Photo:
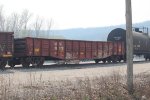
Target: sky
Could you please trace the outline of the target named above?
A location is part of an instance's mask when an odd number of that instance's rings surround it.
[[[24,9],[28,9],[29,11],[30,12],[36,16],[40,16],[47,19],[52,19],[53,22],[52,29],[60,29],[79,28],[99,27],[102,27],[114,25],[125,24],[125,0],[0,0],[0,5],[3,5],[4,9],[6,15],[11,13],[14,12],[21,13]],[[135,23],[150,20],[150,0],[132,0],[132,17],[133,23]]]

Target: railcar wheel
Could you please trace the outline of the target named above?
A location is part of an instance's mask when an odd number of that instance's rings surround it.
[[[123,62],[126,63],[126,59],[123,59]]]
[[[117,63],[118,59],[119,58],[115,56],[115,57],[112,58],[112,62],[115,63]]]
[[[14,65],[13,61],[8,61],[8,65],[12,68],[14,68],[15,64]]]
[[[36,67],[40,67],[43,66],[44,60],[45,60],[44,57],[33,57],[31,60],[31,62],[32,66]]]
[[[145,61],[148,61],[148,58],[146,56]]]
[[[117,62],[121,62],[121,60],[122,60],[120,56],[119,56],[116,58]]]
[[[106,60],[102,60],[104,64],[105,62],[106,64]]]
[[[108,63],[111,63],[111,60],[107,60]]]
[[[95,60],[95,63],[98,64],[99,62],[99,60]]]
[[[21,58],[21,62],[22,66],[26,68],[29,67],[30,63],[30,62],[29,58]]]
[[[0,59],[0,69],[4,70],[7,63],[7,61],[3,59]]]
[[[36,65],[40,66],[38,67],[43,66],[45,60],[44,57],[41,57],[39,63]]]

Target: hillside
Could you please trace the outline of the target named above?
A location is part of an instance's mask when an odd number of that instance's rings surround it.
[[[125,28],[125,25],[117,25],[115,26],[102,27],[92,28],[78,28],[74,29],[58,30],[51,30],[50,34],[52,35],[56,35],[64,37],[66,39],[81,40],[86,40],[101,41],[105,41],[107,37],[107,36],[112,29],[120,27],[118,28]],[[133,24],[133,27],[149,27],[149,32],[150,30],[150,21],[144,21],[146,22],[137,23]]]
[[[60,39],[64,39],[79,40],[84,40],[99,41],[106,41],[108,35],[110,31],[116,28],[125,28],[125,25],[117,25],[115,26],[100,27],[90,28],[81,28],[69,29],[61,30],[57,30],[43,31],[45,30],[40,31],[39,37],[42,38]],[[36,31],[31,30],[33,31],[25,32],[24,34],[23,30],[21,34],[15,34],[15,38],[28,37],[36,37],[35,32]],[[137,23],[133,24],[133,27],[148,27],[149,29],[149,34],[150,32],[150,21],[144,21],[146,22]]]

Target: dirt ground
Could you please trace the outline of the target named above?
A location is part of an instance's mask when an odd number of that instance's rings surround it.
[[[17,84],[21,84],[19,83],[25,84],[32,80],[32,82],[41,81],[59,81],[68,79],[71,80],[78,78],[92,77],[99,76],[103,76],[110,75],[117,72],[118,74],[118,72],[123,75],[126,75],[127,66],[126,63],[116,64],[94,64],[94,62],[88,62],[77,65],[71,65],[73,64],[65,65],[53,65],[47,66],[43,68],[32,68],[24,69],[17,67],[19,68],[12,69],[8,69],[4,71],[0,71],[0,80],[4,79],[11,82],[12,83]],[[150,62],[138,62],[134,63],[134,74],[145,73],[150,73]]]

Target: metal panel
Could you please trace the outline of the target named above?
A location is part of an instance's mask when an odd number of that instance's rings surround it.
[[[49,53],[49,48],[50,44],[49,46],[49,40],[47,39],[42,39],[42,45],[41,43],[42,49],[42,53],[41,51],[43,57],[44,56],[49,56],[50,51]]]
[[[105,58],[109,56],[108,53],[109,51],[108,44],[109,43],[105,42],[103,44],[103,58]]]
[[[56,40],[51,40],[49,41],[50,43],[49,42],[50,47],[50,51],[49,49],[50,55],[52,57],[53,57],[57,58],[58,52],[58,41]]]
[[[91,42],[86,41],[86,59],[91,59],[92,51],[92,47],[90,46],[92,46]]]
[[[92,58],[97,58],[97,52],[98,54],[97,48],[98,50],[97,42],[92,42]]]
[[[72,49],[72,45],[73,47],[72,41],[68,40],[66,40],[66,48],[65,46],[66,50],[66,53],[65,51],[66,55],[65,59],[72,59],[72,52],[73,54]]]
[[[122,42],[122,55],[124,55],[126,50],[125,49],[125,44],[126,43]]]
[[[14,44],[14,55],[17,57],[29,56],[33,56],[34,52],[33,54],[33,38],[24,38],[20,39],[15,39]]]
[[[102,42],[98,42],[98,58],[102,58],[103,56],[103,43]]]
[[[34,56],[34,50],[33,52],[34,48],[33,45],[34,47],[33,40],[35,39],[31,38],[26,38],[26,46],[25,44],[26,48],[26,52],[25,56]]]
[[[72,45],[73,43],[73,59],[79,59],[79,41],[73,41]]]
[[[26,39],[15,39],[14,42],[14,56],[18,57],[21,56],[25,56],[27,51],[26,48]]]
[[[34,43],[33,41],[34,48],[33,52],[34,50],[34,56],[41,56],[41,49],[42,51],[41,43],[42,39],[34,38]]]
[[[80,41],[79,51],[80,49],[79,53],[80,51],[80,59],[85,59],[85,42],[84,41]]]
[[[113,53],[113,43],[112,42],[108,42],[109,50],[108,48],[109,52],[108,50],[108,54],[110,57]]]
[[[0,57],[7,57],[5,58],[9,57],[12,57],[13,53],[13,32],[0,32]]]
[[[118,55],[122,55],[122,42],[118,42],[117,45],[118,43]]]
[[[118,53],[118,48],[117,50],[118,47],[117,42],[113,42],[113,55],[117,55]]]
[[[61,59],[65,59],[65,40],[58,40],[58,58]]]

